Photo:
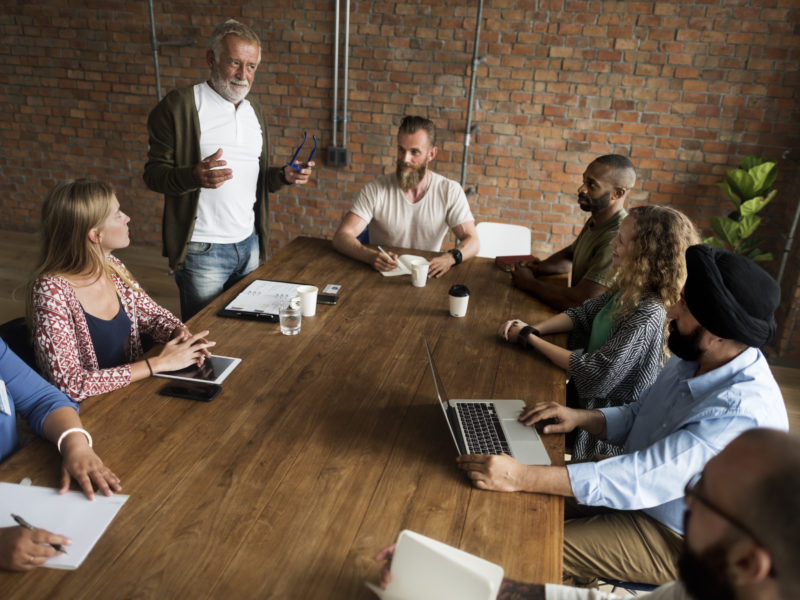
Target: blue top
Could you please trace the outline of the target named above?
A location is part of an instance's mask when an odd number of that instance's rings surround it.
[[[6,343],[0,338],[0,378],[4,383],[10,406],[10,415],[0,410],[0,462],[17,448],[18,442],[15,413],[19,412],[36,434],[41,435],[44,421],[51,412],[62,407],[71,407],[77,412],[77,405],[67,396],[43,379],[7,347]]]
[[[119,310],[112,320],[104,320],[83,311],[85,316],[90,335],[100,369],[113,368],[127,363],[125,348],[131,332],[131,320],[123,308],[121,301],[118,296]]]
[[[567,468],[573,492],[579,503],[625,510],[642,510],[671,529],[682,534],[682,517],[684,510],[683,490],[689,478],[704,468],[705,464],[743,431],[757,427],[769,427],[788,430],[788,419],[782,396],[763,355],[758,349],[748,348],[731,361],[713,371],[694,377],[699,364],[671,357],[654,384],[634,403],[599,410],[605,415],[608,440],[624,445],[624,454],[596,462],[570,464]]]

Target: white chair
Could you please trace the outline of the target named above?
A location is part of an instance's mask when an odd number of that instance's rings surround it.
[[[527,255],[531,253],[531,231],[526,227],[512,224],[489,222],[480,222],[476,226],[480,243],[479,257],[494,258],[498,256],[504,256]]]

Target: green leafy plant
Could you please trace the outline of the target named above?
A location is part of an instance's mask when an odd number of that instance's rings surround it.
[[[761,251],[758,247],[762,240],[752,237],[762,220],[757,213],[773,199],[778,190],[768,191],[777,177],[777,164],[768,158],[749,155],[742,160],[738,168],[726,171],[725,180],[716,184],[723,190],[735,205],[736,209],[724,217],[713,217],[711,221],[712,230],[716,235],[704,239],[705,243],[745,255],[755,261],[767,261],[773,258],[771,253]]]

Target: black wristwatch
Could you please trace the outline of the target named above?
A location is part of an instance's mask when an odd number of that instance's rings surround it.
[[[283,168],[282,166],[279,171],[279,178],[281,182],[285,185],[293,185],[293,183],[291,182],[286,178],[284,170],[285,166],[290,166],[285,164]]]
[[[447,251],[449,253],[454,257],[455,262],[454,266],[460,265],[463,259],[462,254],[457,248],[454,248]]]
[[[538,337],[542,334],[535,328],[530,325],[527,325],[521,329],[518,335],[517,342],[523,347],[528,347],[528,335],[532,334]]]

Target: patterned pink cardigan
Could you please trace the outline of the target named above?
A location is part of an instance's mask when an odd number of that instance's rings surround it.
[[[100,370],[83,310],[70,284],[61,276],[48,276],[36,280],[33,289],[33,338],[37,363],[44,377],[77,402],[89,397],[127,386],[131,378],[131,365],[127,364]],[[140,334],[147,333],[158,343],[167,343],[175,329],[183,326],[182,322],[166,309],[160,306],[143,291],[137,291],[127,286],[115,273],[111,275],[124,309],[131,321],[131,329],[125,352],[129,364],[139,360],[143,354]],[[123,265],[117,258],[110,257],[117,265]]]

